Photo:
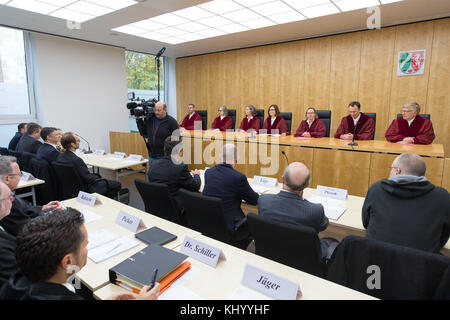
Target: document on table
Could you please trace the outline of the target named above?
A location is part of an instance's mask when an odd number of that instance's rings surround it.
[[[261,194],[270,190],[271,188],[266,186],[254,184],[250,184],[251,188],[256,192],[260,194]]]
[[[83,216],[85,221],[84,224],[87,224],[94,221],[98,220],[103,219],[103,217],[91,211],[87,210],[81,210],[81,212]]]
[[[343,200],[338,200],[330,198],[317,196],[314,196],[307,200],[314,203],[318,203],[322,204],[324,208],[325,214],[328,218],[334,220],[338,220],[342,214],[346,211],[346,208],[343,208],[339,206],[343,203]]]
[[[92,260],[97,263],[103,261],[139,245],[141,243],[125,236],[120,237],[104,229],[98,231],[89,235],[89,242],[87,247],[88,251],[88,257]]]
[[[227,300],[275,300],[272,298],[264,295],[256,291],[246,287],[242,285],[240,285],[235,291],[231,293]]]

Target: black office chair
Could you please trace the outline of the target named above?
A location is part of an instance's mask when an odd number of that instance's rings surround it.
[[[372,140],[374,140],[376,127],[376,113],[363,113],[366,115],[370,117],[374,120],[374,132],[372,138]]]
[[[34,177],[44,180],[46,183],[35,186],[36,198],[36,203],[39,205],[44,205],[54,200],[58,200],[59,198],[58,190],[59,190],[57,183],[56,175],[51,165],[45,160],[36,158],[32,158],[31,161],[32,173]]]
[[[428,120],[430,120],[430,114],[420,114],[418,115]],[[402,114],[397,114],[397,118],[402,118]]]
[[[32,173],[32,169],[31,160],[34,158],[36,158],[36,155],[32,153],[22,151],[21,153],[22,163],[21,170],[31,173]]]
[[[329,110],[317,110],[318,119],[322,120],[324,123],[326,127],[326,133],[325,137],[330,137],[330,133],[331,115],[331,111]]]
[[[236,245],[234,237],[238,229],[246,223],[246,218],[243,219],[236,224],[233,231],[228,230],[222,206],[222,199],[214,197],[205,196],[200,193],[191,192],[180,188],[179,193],[183,205],[185,218],[187,222],[187,227],[200,232],[204,235],[215,239],[222,242],[228,243],[232,245]]]
[[[24,168],[23,160],[22,157],[22,153],[18,151],[8,150],[10,156],[14,156],[17,160],[17,163],[22,171],[23,170],[27,171]]]
[[[143,181],[144,180],[135,179],[135,184],[138,191],[144,203],[146,212],[164,219],[173,222],[183,225],[185,224],[182,218],[179,214],[175,204],[171,198],[168,188],[166,184],[147,182]]]
[[[236,117],[236,110],[234,109],[228,109],[228,116],[231,117],[233,122],[232,127],[233,131],[235,129]]]
[[[260,129],[262,129],[264,124],[264,109],[257,109],[255,110],[256,112],[256,117],[258,117],[260,121]]]
[[[9,156],[10,154],[9,150],[7,148],[1,147],[0,148],[0,155]]]
[[[253,213],[248,213],[247,217],[248,225],[251,235],[254,239],[255,243],[256,254],[300,270],[320,277],[324,277],[326,272],[326,267],[322,260],[321,247],[319,239],[314,229],[304,226],[288,224],[263,218]]]
[[[281,112],[281,116],[285,119],[287,126],[289,132],[291,132],[292,119],[292,112]]]
[[[196,110],[197,113],[201,116],[202,122],[202,130],[206,130],[207,128],[207,110]]]

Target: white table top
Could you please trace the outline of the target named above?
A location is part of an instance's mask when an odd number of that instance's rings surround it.
[[[129,158],[122,158],[124,159],[116,158],[113,154],[97,155],[92,153],[90,154],[77,154],[86,164],[95,167],[112,170],[117,170],[126,168],[137,165],[148,163],[148,159],[144,159],[140,161],[129,160]]]
[[[35,186],[38,185],[43,184],[46,182],[43,180],[35,178],[27,181],[20,180],[18,185],[16,189],[18,189]]]

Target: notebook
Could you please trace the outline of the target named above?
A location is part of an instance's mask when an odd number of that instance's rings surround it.
[[[177,236],[161,229],[155,226],[149,229],[143,231],[139,233],[135,234],[135,237],[140,240],[148,244],[156,244],[161,246],[178,238],[177,237]]]

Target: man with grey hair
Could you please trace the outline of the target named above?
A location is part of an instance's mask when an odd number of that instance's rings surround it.
[[[219,198],[223,200],[223,209],[228,230],[231,234],[235,234],[235,240],[232,244],[240,248],[245,249],[250,242],[248,227],[245,222],[245,217],[241,208],[242,200],[252,205],[257,205],[258,194],[251,188],[245,175],[235,170],[234,167],[238,160],[237,153],[237,147],[233,144],[226,144],[223,148],[221,158],[223,162],[205,171],[205,184],[202,195]]]
[[[297,162],[292,162],[284,171],[282,178],[283,186],[281,191],[277,194],[264,194],[259,197],[258,202],[259,216],[269,219],[284,223],[306,226],[312,228],[318,233],[326,229],[329,223],[328,219],[325,215],[323,206],[320,204],[312,203],[303,198],[303,190],[309,185],[310,173],[308,169],[303,163]],[[330,238],[321,239],[322,258],[330,258],[332,253],[338,242]]]
[[[402,108],[402,118],[394,119],[384,135],[388,141],[403,144],[431,144],[435,137],[433,127],[431,121],[423,117],[419,116],[420,110],[419,104],[415,102],[409,102],[411,103],[404,104]]]
[[[0,225],[9,233],[14,236],[18,234],[26,223],[27,223],[32,219],[37,217],[42,212],[55,209],[60,205],[57,201],[52,201],[43,206],[33,206],[21,199],[16,198],[13,202],[10,214],[0,221]],[[7,185],[11,191],[14,191],[17,187],[20,181],[22,174],[18,165],[15,157],[7,156],[0,156],[0,181]]]
[[[425,178],[426,166],[425,161],[418,155],[411,153],[406,153],[399,156],[393,161],[389,179],[384,179],[373,184],[370,188],[366,196],[362,210],[362,217],[363,225],[367,229],[366,237],[403,246],[410,247],[430,252],[438,253],[448,240],[450,233],[450,200],[449,193],[443,188],[435,186]]]

